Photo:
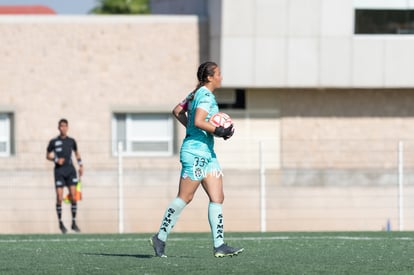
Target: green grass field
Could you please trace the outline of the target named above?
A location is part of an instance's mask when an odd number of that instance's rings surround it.
[[[166,252],[168,258],[153,257],[153,251],[147,242],[151,234],[104,234],[30,235],[0,235],[0,274],[414,274],[414,232],[342,232],[320,233],[234,233],[226,232],[226,242],[233,246],[245,247],[245,251],[238,256],[225,258],[214,258],[209,233],[171,233],[167,245]]]

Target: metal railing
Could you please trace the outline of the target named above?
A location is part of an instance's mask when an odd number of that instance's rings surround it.
[[[413,172],[414,140],[311,140],[285,140],[276,151],[273,140],[235,140],[233,144],[217,143],[217,154],[224,170],[224,187],[226,197],[224,207],[226,229],[232,231],[307,231],[414,230],[414,204],[412,199],[414,195]],[[98,150],[101,146],[89,146],[89,142],[79,142],[85,165],[85,174],[83,178],[83,199],[78,206],[78,221],[84,232],[152,232],[158,228],[164,209],[177,192],[180,167],[178,155],[167,158],[126,157],[121,154],[112,157],[109,146],[108,152]],[[27,145],[32,151],[18,150],[15,156],[0,159],[0,190],[1,208],[0,233],[58,233],[57,220],[54,206],[55,200],[53,177],[53,164],[45,160],[45,150],[38,141]],[[209,231],[206,215],[207,197],[200,188],[191,204],[186,208],[174,230],[179,231]],[[70,220],[70,205],[64,205],[64,219]],[[96,145],[99,141],[91,141]]]

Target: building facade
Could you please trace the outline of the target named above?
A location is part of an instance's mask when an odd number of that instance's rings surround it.
[[[177,0],[173,6],[165,1],[152,1],[153,13],[176,14],[127,17],[24,17],[6,16],[0,18],[0,56],[1,60],[0,137],[0,185],[3,203],[1,233],[58,232],[54,203],[52,164],[45,159],[47,141],[57,134],[57,122],[62,117],[69,119],[69,134],[77,139],[85,163],[84,198],[79,207],[79,223],[84,232],[117,232],[120,222],[126,232],[151,232],[157,230],[165,205],[176,195],[179,172],[178,150],[184,131],[169,115],[171,110],[196,84],[195,72],[199,63],[207,59],[215,60],[222,68],[223,86],[217,94],[222,110],[230,114],[235,122],[236,134],[228,143],[217,139],[216,146],[224,171],[226,228],[231,231],[380,230],[389,221],[398,228],[413,229],[414,224],[401,216],[401,209],[409,216],[414,210],[409,199],[413,192],[410,171],[413,162],[410,150],[414,144],[414,92],[414,39],[406,22],[397,22],[394,33],[380,33],[384,28],[362,28],[364,22],[375,22],[375,11],[411,11],[414,6],[412,1],[398,1],[390,8],[385,1],[301,0],[224,0],[194,1],[190,7]],[[201,189],[195,199],[187,208],[176,227],[175,231],[208,231],[206,198]],[[399,193],[399,159],[404,151],[404,194]],[[118,146],[122,146],[122,159],[118,154]],[[120,207],[125,215],[120,218]],[[123,194],[119,193],[121,183]]]

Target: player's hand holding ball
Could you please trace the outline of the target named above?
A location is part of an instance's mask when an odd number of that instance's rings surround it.
[[[222,137],[225,141],[226,140],[233,136],[234,132],[234,126],[232,120],[230,116],[222,112],[221,112],[214,114],[209,120],[212,125],[216,126],[214,133],[214,135],[218,137]]]

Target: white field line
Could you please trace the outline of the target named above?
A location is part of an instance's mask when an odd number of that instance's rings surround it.
[[[414,241],[414,237],[392,237],[388,238],[384,237],[370,237],[334,236],[296,236],[272,236],[270,237],[227,237],[226,240],[249,241],[266,241],[273,240],[277,241],[292,240],[353,240],[370,241],[395,240]],[[0,243],[27,243],[50,242],[79,242],[77,241],[86,242],[148,242],[148,239],[138,238],[122,238],[122,235],[119,239],[117,238],[69,238],[41,239],[0,239]],[[192,237],[188,238],[173,238],[168,238],[168,241],[178,241],[201,240],[211,240],[208,238],[196,238]]]

